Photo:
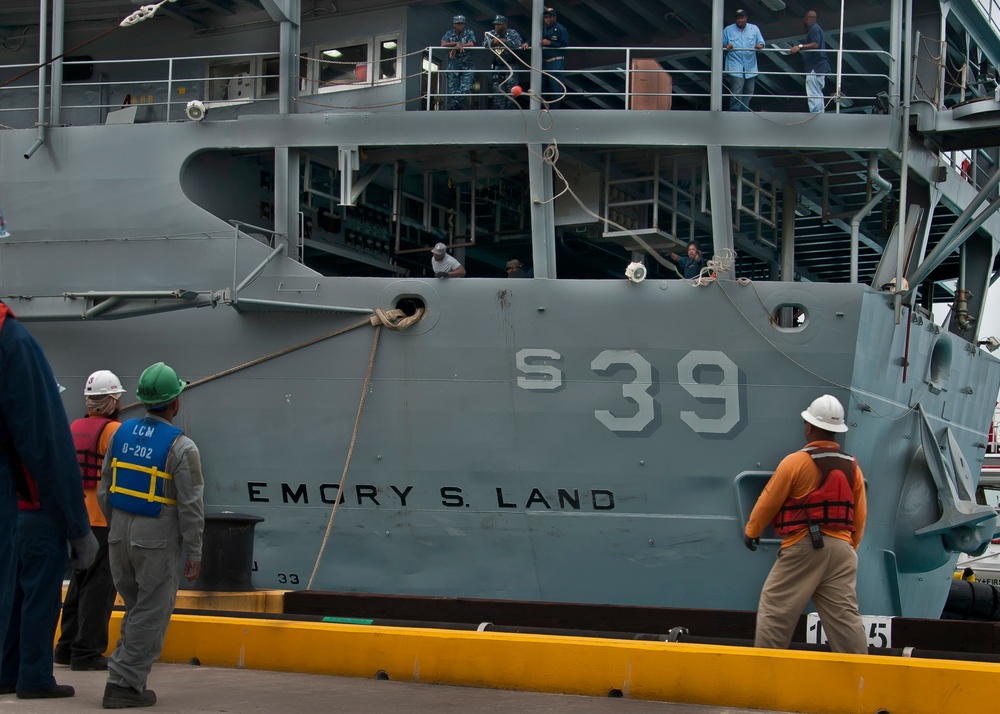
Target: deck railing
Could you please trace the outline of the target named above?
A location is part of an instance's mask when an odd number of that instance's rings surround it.
[[[614,109],[656,108],[655,98],[670,96],[674,109],[707,109],[711,98],[711,47],[675,47],[633,48],[611,47],[569,47],[564,50],[566,68],[554,74],[565,89],[563,106],[569,104],[577,108]],[[837,75],[836,50],[827,50],[832,71],[826,78],[827,111],[886,111],[885,97],[896,95],[890,74],[891,54],[880,50],[844,50],[842,54],[849,69]],[[493,90],[494,77],[505,80],[513,70],[515,83],[527,93],[530,70],[528,49],[517,52],[518,60],[507,58],[510,67],[491,68],[492,52],[481,48],[469,48],[477,68],[472,70],[447,70],[449,48],[428,47],[422,65],[440,80],[427,82],[425,109],[444,109],[452,95],[447,91],[447,77],[471,71],[479,88],[466,95],[469,108],[490,108],[490,102],[502,94]],[[757,88],[750,110],[785,111],[806,111],[804,82],[807,73],[797,69],[802,63],[785,48],[771,47],[756,51],[758,58]],[[671,87],[667,92],[649,89],[663,83],[655,81],[662,74],[669,74]],[[545,96],[550,102],[563,94],[561,86],[555,85],[559,93]],[[725,109],[731,96],[724,81]],[[656,66],[649,69],[640,60],[652,60]]]
[[[278,86],[277,64],[274,52],[141,59],[64,61],[64,71],[90,78],[63,83],[61,120],[73,124],[95,124],[113,121],[170,121],[186,119],[186,104],[193,99],[206,104],[209,119],[232,118],[241,113],[277,112]],[[674,110],[708,110],[711,97],[711,47],[624,48],[620,47],[565,48],[566,69],[554,74],[566,89],[562,106],[580,109],[613,109],[666,108],[668,100]],[[356,76],[324,85],[308,62],[304,62],[299,81],[299,112],[360,109],[370,110],[445,109],[449,103],[448,78],[454,74],[447,69],[449,48],[429,47],[406,58],[399,77],[377,80],[374,66],[359,66]],[[840,53],[844,69],[826,76],[827,112],[879,111],[881,95],[895,96],[890,74],[891,56],[880,50],[827,50],[833,68]],[[788,49],[773,47],[757,51],[759,68],[756,91],[749,108],[755,111],[806,111],[804,77],[799,60],[789,55]],[[32,126],[37,118],[37,75],[32,74],[0,90],[0,126]],[[468,48],[477,69],[471,70],[476,86],[463,101],[468,108],[490,108],[504,93],[494,91],[494,75],[505,80],[511,70],[492,68],[493,52],[483,48]],[[528,107],[530,51],[517,51],[518,60],[510,59],[516,83],[524,90],[519,103]],[[33,64],[0,66],[0,80],[31,68]],[[728,108],[728,82],[723,82],[724,108]],[[669,73],[670,85],[662,78]]]

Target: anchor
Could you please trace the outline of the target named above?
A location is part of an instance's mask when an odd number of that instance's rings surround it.
[[[949,427],[944,430],[947,443],[948,460],[934,433],[923,408],[919,406],[921,440],[927,468],[936,486],[941,515],[936,522],[915,530],[914,535],[918,537],[940,535],[947,550],[978,556],[985,552],[996,530],[997,514],[993,508],[975,503],[973,496],[973,479],[971,470]],[[959,486],[964,493],[959,493]]]

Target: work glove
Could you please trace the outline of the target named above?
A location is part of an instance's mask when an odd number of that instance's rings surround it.
[[[438,279],[444,279],[449,277],[449,274],[446,272],[439,272],[434,275]]]
[[[70,540],[71,554],[67,561],[66,566],[75,570],[85,570],[91,566],[95,560],[97,555],[99,546],[97,540],[92,531],[88,531],[86,535],[82,537]]]
[[[751,551],[756,551],[758,545],[760,541],[760,537],[752,538],[744,533],[743,537],[743,541],[747,549]]]

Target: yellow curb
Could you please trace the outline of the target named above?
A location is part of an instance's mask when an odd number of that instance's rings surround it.
[[[993,699],[1000,680],[1000,665],[980,663],[767,650],[685,644],[354,625],[175,615],[168,629],[161,662],[186,663],[195,658],[203,665],[371,678],[381,669],[393,680],[517,690],[603,696],[615,688],[630,698],[817,714],[873,714],[880,710],[910,714],[974,711]],[[114,613],[110,641],[116,641],[122,613]]]

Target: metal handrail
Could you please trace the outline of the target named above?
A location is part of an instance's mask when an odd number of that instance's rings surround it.
[[[164,120],[170,121],[180,87],[200,82],[205,89],[190,98],[202,98],[212,83],[230,81],[239,77],[259,86],[262,81],[278,78],[274,73],[245,73],[229,76],[209,77],[207,67],[185,67],[189,64],[212,62],[255,61],[276,56],[276,52],[256,52],[145,58],[116,59],[64,62],[64,66],[85,65],[105,67],[119,65],[165,67],[166,71],[146,79],[126,79],[103,81],[73,82],[72,87],[84,90],[116,88],[120,91],[148,97],[149,101],[136,102],[141,106],[165,107]],[[591,55],[610,52],[624,60],[624,67],[619,62],[584,68],[568,68],[560,71],[568,77],[584,73],[606,85],[585,94],[590,97],[623,100],[626,109],[631,108],[631,97],[658,96],[650,92],[635,91],[634,77],[653,70],[631,70],[632,60],[638,58],[658,59],[668,65],[666,70],[677,76],[696,79],[711,76],[711,68],[678,70],[668,67],[671,59],[694,55],[709,55],[713,48],[700,46],[654,47],[589,46],[564,48],[568,56],[584,51]],[[417,55],[431,69],[422,71],[424,76],[448,76],[446,48],[431,45]],[[402,77],[382,81],[371,79],[315,91],[314,96],[328,91],[362,89],[402,83]],[[863,49],[856,50],[828,49],[827,52],[843,56],[879,56],[891,69],[892,57],[888,51]],[[211,108],[214,104],[233,105],[276,101],[277,97],[251,96],[237,99],[201,99]],[[66,103],[64,109],[74,111],[93,109],[104,111],[121,108],[121,103],[106,100],[95,103]],[[695,99],[709,98],[711,90],[699,91],[680,82],[671,96]],[[449,95],[446,91],[434,91],[433,82],[427,81],[426,96],[420,98],[422,108],[432,109],[435,102]],[[891,92],[893,80],[887,72],[846,73],[845,77],[884,81]],[[757,74],[763,77],[784,75],[805,76],[804,72],[776,71],[766,65]],[[768,47],[755,51],[764,57],[787,55],[787,48]],[[21,81],[0,91],[37,91],[37,86]],[[492,49],[473,47],[466,50],[478,59],[492,55]],[[18,112],[33,111],[31,107],[6,106],[0,109],[0,116]],[[781,100],[803,98],[801,93],[784,95],[758,94],[758,99],[765,97]],[[493,68],[477,68],[469,71],[481,76],[494,74]],[[0,70],[15,70],[35,66],[31,64],[3,65]],[[840,94],[840,99],[871,100],[875,97]],[[527,73],[528,67],[514,62],[515,71]],[[409,99],[386,106],[405,106]],[[477,96],[491,96],[490,92],[479,92]],[[135,91],[149,86],[149,91]],[[441,68],[434,68],[436,60]]]

